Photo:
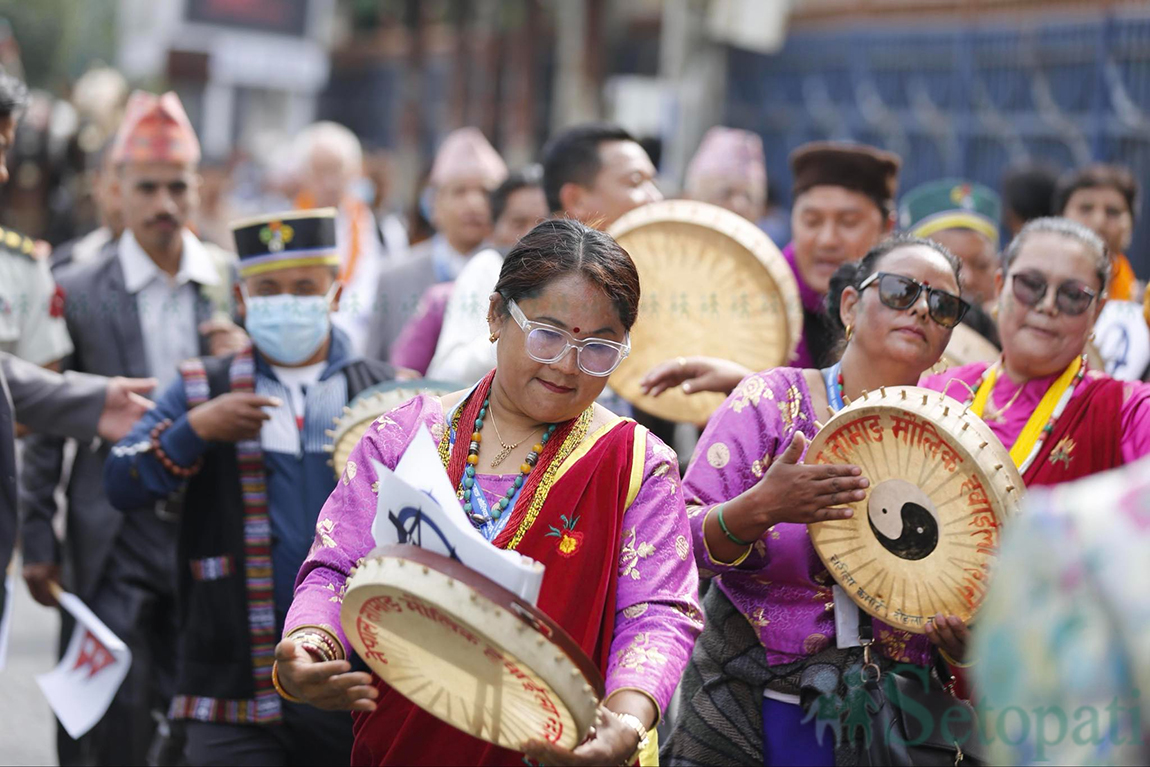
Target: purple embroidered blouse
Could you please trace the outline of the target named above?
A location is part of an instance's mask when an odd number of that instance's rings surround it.
[[[778,368],[748,376],[711,418],[684,477],[683,486],[700,578],[711,578],[757,630],[771,664],[789,663],[823,650],[835,642],[833,580],[813,548],[805,525],[789,523],[776,524],[735,563],[720,563],[710,555],[703,535],[703,522],[710,509],[741,494],[762,479],[773,458],[783,452],[797,430],[812,439],[818,430],[805,377],[799,368]],[[932,650],[929,640],[876,622],[876,644],[893,660],[927,664]]]

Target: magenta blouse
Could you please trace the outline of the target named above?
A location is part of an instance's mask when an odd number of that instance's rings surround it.
[[[1004,374],[997,377],[990,401],[998,409],[1007,408],[1000,413],[1001,417],[985,420],[991,430],[1008,449],[1012,446],[1049,387],[1061,374],[1057,373],[1050,376],[1034,379],[1018,384]],[[1125,382],[1120,422],[1116,426],[1120,432],[1120,445],[1123,461],[1129,463],[1150,454],[1150,385],[1140,382]],[[924,377],[918,385],[937,391],[943,391],[960,402],[966,402],[972,398],[971,391],[978,383],[990,364],[981,362],[950,369],[940,374]],[[1087,375],[1103,375],[1096,371],[1090,371]],[[1072,397],[1077,397],[1082,390],[1081,386]],[[1017,393],[1018,397],[1006,408]]]

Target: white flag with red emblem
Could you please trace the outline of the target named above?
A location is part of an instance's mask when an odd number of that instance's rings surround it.
[[[90,730],[103,716],[131,666],[132,658],[129,648],[75,596],[67,593],[58,593],[59,603],[76,618],[76,626],[64,657],[54,669],[37,677],[37,682],[60,722],[72,738],[78,738]]]

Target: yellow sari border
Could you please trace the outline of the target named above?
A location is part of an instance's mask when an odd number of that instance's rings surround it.
[[[625,513],[636,499],[642,485],[645,465],[648,429],[641,425],[637,425],[634,434],[631,470],[628,492],[624,509]]]
[[[1071,363],[1054,383],[1050,385],[1026,423],[1010,450],[1011,459],[1020,470],[1038,443],[1044,436],[1044,430],[1062,399],[1075,382],[1075,378],[1083,364],[1081,355]],[[978,388],[970,409],[981,418],[992,394],[999,373],[999,363],[987,370],[982,385]]]

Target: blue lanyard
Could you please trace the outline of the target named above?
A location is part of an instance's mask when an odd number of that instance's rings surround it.
[[[831,366],[820,371],[825,383],[828,403],[833,410],[837,412],[845,407],[845,405],[839,390],[838,381],[841,371],[841,361]]]
[[[508,506],[498,519],[491,519],[478,529],[488,541],[493,541],[505,527],[518,500],[520,493],[516,493]],[[471,493],[471,501],[473,510],[491,518],[490,504],[480,484],[478,474],[475,478],[477,492]]]

